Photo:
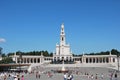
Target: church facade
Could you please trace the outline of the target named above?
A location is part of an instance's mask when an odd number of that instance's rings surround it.
[[[65,35],[64,24],[62,24],[61,27],[60,40],[60,44],[56,44],[56,52],[53,56],[53,60],[57,61],[58,60],[68,60],[66,61],[70,60],[73,60],[73,57],[70,49],[70,45],[68,44],[66,44],[66,39]]]

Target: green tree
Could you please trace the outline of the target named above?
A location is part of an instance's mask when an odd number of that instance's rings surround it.
[[[112,49],[111,52],[111,54],[117,55],[120,54],[120,52],[115,49]]]

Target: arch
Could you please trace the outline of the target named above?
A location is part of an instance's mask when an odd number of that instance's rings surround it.
[[[95,63],[95,58],[93,58],[93,63]]]
[[[103,63],[105,63],[105,57],[103,57]]]
[[[38,63],[40,63],[40,58],[38,58]]]
[[[36,63],[36,58],[34,58],[34,63]]]
[[[113,62],[115,62],[115,58],[113,58]]]
[[[54,61],[56,61],[56,57],[54,57]]]
[[[99,62],[102,63],[102,58],[99,58]]]
[[[29,58],[27,58],[27,63],[29,63]]]
[[[99,59],[97,57],[96,59],[96,63],[99,63]]]
[[[89,62],[92,63],[92,59],[90,58],[89,57]]]
[[[66,57],[66,61],[68,61],[68,57]]]
[[[64,57],[62,57],[62,60],[64,60]]]
[[[24,58],[24,63],[26,63],[26,58]]]
[[[86,58],[86,63],[88,63],[88,58]]]
[[[109,58],[107,56],[106,61],[108,64],[109,62]]]
[[[72,60],[71,56],[69,60],[72,61]]]
[[[33,63],[33,59],[31,57],[31,63]]]
[[[78,59],[80,60],[80,63],[82,63],[82,58]]]

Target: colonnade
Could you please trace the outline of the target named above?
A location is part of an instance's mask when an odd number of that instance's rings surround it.
[[[15,59],[16,63],[22,63],[26,64],[35,63],[43,63],[44,61],[44,57],[39,56],[41,57],[35,56],[37,57],[33,56],[34,57],[30,56],[23,56],[21,60],[19,57],[16,57],[16,61]]]
[[[114,63],[115,61],[115,57],[111,57],[107,56],[109,57],[82,57],[82,62],[85,63]]]
[[[116,57],[114,56],[108,56],[110,55],[104,56],[94,56],[96,55],[91,56],[87,55],[89,56],[74,57],[68,56],[63,56],[65,57],[61,56],[48,57],[40,56],[23,56],[20,62],[19,56],[16,56],[16,61],[15,59],[16,63],[23,63],[27,64],[34,63],[43,63],[47,61],[51,62],[52,61],[58,61],[62,60],[69,61],[75,61],[73,62],[78,61],[80,61],[80,63],[112,63],[116,62]]]
[[[65,60],[66,61],[73,61],[73,58],[70,56],[66,57],[68,56],[55,56],[54,58],[53,56],[53,61]]]

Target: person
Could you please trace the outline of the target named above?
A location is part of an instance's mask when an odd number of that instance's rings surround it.
[[[72,74],[71,76],[71,80],[74,80],[74,78]]]
[[[67,78],[67,80],[71,80],[71,75],[69,74]]]
[[[17,76],[14,76],[14,80],[18,80]]]
[[[40,78],[40,70],[38,74],[39,80]]]
[[[12,80],[12,78],[10,74],[9,75],[7,79],[8,80]]]
[[[95,79],[97,80],[98,78],[96,73]]]
[[[102,72],[101,77],[102,80],[104,76]]]
[[[1,75],[0,73],[0,80],[2,80]]]
[[[64,73],[64,80],[67,80],[67,75],[68,74]]]
[[[110,75],[110,80],[112,80],[113,74],[112,72]]]
[[[36,72],[36,78],[38,78],[38,72]]]
[[[19,80],[20,80],[20,75],[18,73],[17,78]]]
[[[24,76],[22,74],[21,80],[24,80]]]
[[[93,78],[93,74],[92,73],[91,78],[93,80],[94,76]]]
[[[4,75],[4,80],[6,80],[7,79],[7,75],[5,73]]]
[[[115,80],[117,80],[117,74],[116,72],[114,76]]]

